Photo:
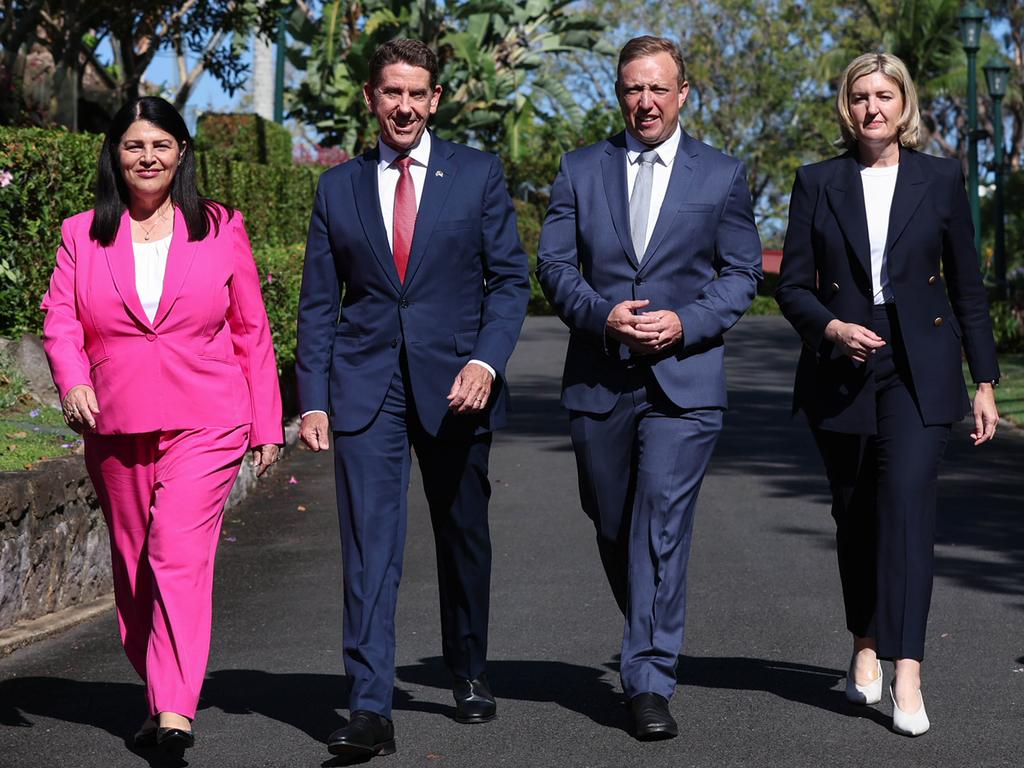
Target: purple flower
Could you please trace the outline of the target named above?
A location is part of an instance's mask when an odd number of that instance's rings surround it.
[[[7,187],[13,180],[13,176],[9,170],[5,169],[0,169],[0,188]]]
[[[36,408],[31,410],[29,414],[30,418],[37,418],[40,414],[40,409]]]

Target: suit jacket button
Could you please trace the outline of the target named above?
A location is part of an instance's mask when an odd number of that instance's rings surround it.
[[[409,301],[406,299],[402,299],[400,302],[399,306],[403,309],[405,309],[409,307]]]
[[[928,279],[928,285],[932,285],[936,284],[937,280],[937,276],[935,275],[931,275]]]
[[[936,317],[933,321],[933,325],[936,327],[940,327],[943,323],[944,322],[942,317]]]
[[[831,288],[833,292],[838,292],[840,289],[840,285],[836,282],[831,283]]]
[[[643,280],[641,277],[637,276],[634,281],[635,285],[639,286],[643,284]]]
[[[146,340],[150,342],[154,342],[155,341],[157,337],[155,334],[151,333],[147,333],[145,336]]]
[[[392,348],[396,348],[397,347],[399,343],[398,339],[392,339],[390,344]]]

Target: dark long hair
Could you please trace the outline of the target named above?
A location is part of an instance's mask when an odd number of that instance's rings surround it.
[[[208,236],[212,222],[215,233],[219,232],[221,216],[226,212],[227,220],[233,216],[233,210],[200,195],[196,183],[196,162],[193,142],[185,122],[174,106],[162,98],[146,96],[129,101],[114,115],[108,128],[99,158],[95,192],[94,216],[90,230],[90,238],[108,247],[116,237],[122,216],[130,201],[130,194],[120,166],[119,152],[121,140],[130,125],[139,120],[146,121],[173,136],[182,152],[170,191],[171,202],[182,212],[190,241],[198,241]]]

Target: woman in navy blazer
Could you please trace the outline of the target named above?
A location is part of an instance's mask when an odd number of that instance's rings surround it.
[[[977,389],[973,405],[975,446],[992,439],[998,419],[994,393],[999,371],[960,162],[917,153],[920,120],[915,89],[904,63],[890,54],[864,54],[850,63],[841,79],[836,103],[846,154],[797,170],[776,300],[804,342],[796,379],[793,409],[805,412],[826,467],[832,494],[839,564],[848,627],[854,638],[846,689],[848,700],[869,705],[881,699],[882,671],[878,659],[894,660],[896,673],[890,685],[895,732],[918,736],[930,727],[919,686],[932,584],[937,474],[952,425],[973,409],[964,384],[960,355],[963,348]]]

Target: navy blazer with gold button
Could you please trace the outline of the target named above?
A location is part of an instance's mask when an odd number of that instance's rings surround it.
[[[910,384],[925,425],[958,422],[970,409],[961,366],[961,347],[965,352],[974,381],[998,380],[999,373],[986,296],[979,269],[963,176],[959,162],[901,148],[899,170],[890,213],[887,240],[887,269],[911,376]],[[826,325],[834,318],[870,327],[873,307],[869,236],[859,166],[854,152],[800,168],[796,173],[776,300],[804,341],[794,395],[794,410],[803,410],[819,428],[852,433],[875,432],[874,382],[870,365],[857,365],[823,338]]]

